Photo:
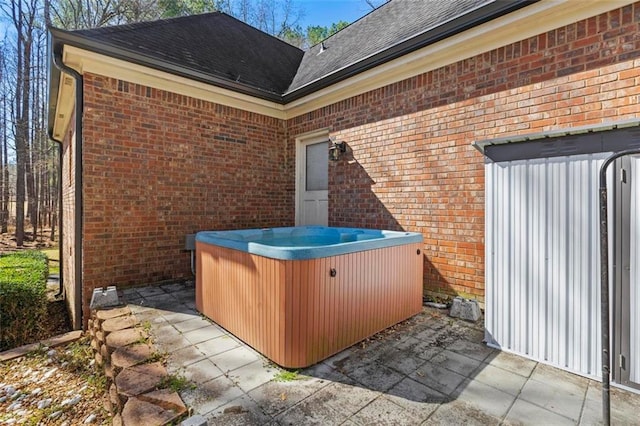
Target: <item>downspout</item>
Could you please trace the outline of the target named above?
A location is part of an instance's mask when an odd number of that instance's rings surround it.
[[[63,217],[63,182],[62,184],[63,174],[62,170],[63,166],[63,140],[57,140],[53,137],[53,133],[51,130],[48,135],[50,140],[58,144],[59,163],[58,174],[58,187],[59,192],[58,197],[59,197],[58,220],[59,224],[58,228],[59,252],[59,292],[53,297],[58,298],[64,293],[64,282],[63,280],[64,276],[62,264],[64,251],[63,248],[63,228],[64,224]]]
[[[600,169],[599,189],[600,201],[600,243],[601,275],[601,339],[602,361],[602,404],[603,422],[605,426],[609,426],[611,417],[610,408],[610,317],[609,284],[608,233],[608,218],[607,173],[607,169],[610,164],[617,159],[627,155],[640,154],[640,149],[630,149],[615,153],[606,159]]]
[[[74,266],[75,274],[75,296],[74,298],[75,308],[74,329],[83,329],[82,303],[83,301],[82,286],[82,234],[83,230],[82,221],[83,216],[82,208],[83,204],[82,195],[82,191],[83,187],[82,182],[82,153],[83,91],[83,78],[81,74],[63,63],[61,52],[53,50],[53,60],[54,64],[59,70],[72,76],[76,82],[75,93],[75,152],[74,171],[75,189],[74,248],[75,262]]]

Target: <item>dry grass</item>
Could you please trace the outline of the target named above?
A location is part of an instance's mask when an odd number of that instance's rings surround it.
[[[0,400],[0,423],[10,423],[13,418],[18,424],[37,425],[61,424],[65,422],[70,425],[81,425],[91,414],[96,418],[92,424],[111,424],[110,414],[103,408],[106,395],[106,379],[100,369],[93,367],[93,354],[87,338],[56,349],[50,352],[48,348],[41,348],[23,357],[0,364],[0,375],[4,390],[0,387],[0,398],[6,397],[4,401]],[[14,396],[8,395],[6,390],[11,385],[15,390]],[[11,405],[17,402],[21,405],[18,409]],[[50,401],[46,405],[42,401]]]

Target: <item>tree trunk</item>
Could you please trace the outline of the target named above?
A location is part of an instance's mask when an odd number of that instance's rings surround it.
[[[10,200],[10,180],[8,158],[8,149],[6,137],[6,126],[5,128],[5,139],[3,143],[3,155],[4,159],[3,168],[3,177],[4,185],[2,189],[2,213],[1,233],[8,233],[9,206]]]
[[[1,100],[2,108],[1,107],[2,115],[0,117],[0,123],[2,123],[2,140],[0,146],[0,233],[8,233],[8,195],[9,183],[8,179],[7,134],[7,108],[6,95],[4,92]],[[2,74],[4,71],[4,58],[0,58],[0,67],[2,67]]]
[[[23,245],[24,237],[24,222],[25,216],[24,212],[25,196],[25,184],[29,186],[29,182],[31,175],[29,165],[29,118],[30,78],[29,67],[30,69],[31,41],[29,38],[25,37],[24,41],[23,58],[23,66],[21,72],[23,75],[21,83],[21,99],[22,103],[20,113],[16,121],[17,126],[16,139],[16,164],[17,168],[16,185],[16,242],[19,247]]]
[[[16,148],[16,226],[15,234],[16,244],[19,247],[23,246],[24,238],[24,213],[25,191],[25,183],[24,179],[26,158],[26,146],[28,134],[28,121],[24,119],[25,109],[28,109],[28,98],[26,108],[23,105],[22,98],[25,94],[24,86],[25,74],[25,68],[23,60],[23,53],[24,41],[22,27],[22,1],[18,0],[17,9],[17,17],[14,12],[14,23],[18,34],[17,47],[16,88],[15,100],[16,130],[15,142]],[[14,11],[16,6],[14,2]]]
[[[31,60],[36,3],[27,3],[23,9],[22,0],[12,0],[12,20],[16,29],[17,39],[16,98],[15,102],[16,108],[15,116],[16,130],[15,142],[16,148],[16,244],[19,248],[24,245],[25,193],[25,186],[30,159],[29,150],[30,146],[29,139],[31,84]]]

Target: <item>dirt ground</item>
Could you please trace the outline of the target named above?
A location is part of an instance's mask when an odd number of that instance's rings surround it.
[[[52,247],[57,245],[57,241],[50,241],[51,229],[45,229],[37,234],[34,240],[32,230],[25,230],[25,235],[23,247],[19,248],[16,245],[16,239],[14,234],[15,230],[10,228],[8,233],[0,233],[0,254],[25,249],[39,249]]]
[[[42,347],[22,357],[0,364],[0,424],[53,425],[111,424],[111,417],[104,407],[107,382],[101,370],[93,364],[93,352],[86,337],[79,341],[53,349]]]
[[[26,356],[9,361],[0,364],[0,423],[57,425],[96,424],[111,424],[111,417],[103,407],[106,390],[106,381],[102,372],[93,366],[93,352],[86,337],[80,341],[51,350],[43,347]],[[47,290],[49,303],[47,307],[47,316],[38,335],[34,337],[30,343],[35,343],[43,339],[59,335],[72,330],[64,299],[58,295],[59,287],[57,280],[50,278]],[[31,234],[27,234],[23,248],[16,247],[14,234],[0,234],[0,254],[28,249],[39,249],[55,247],[57,243],[49,240],[50,231],[45,231],[44,236],[32,241]]]

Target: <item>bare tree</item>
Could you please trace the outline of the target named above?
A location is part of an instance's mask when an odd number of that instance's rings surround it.
[[[61,201],[59,198],[61,181],[60,183],[58,178],[61,165],[59,162],[60,158],[57,154],[57,151],[62,148],[50,145],[50,154],[47,161],[46,186],[49,190],[45,193],[48,218],[47,218],[51,228],[50,240],[54,241],[56,238],[56,228],[59,218],[58,213]],[[46,29],[52,26],[51,15],[51,1],[45,0],[43,14]],[[43,117],[46,117],[46,105],[43,101]],[[46,83],[45,88],[46,91]]]
[[[248,23],[261,30],[277,37],[282,37],[289,30],[296,27],[301,18],[302,12],[296,5],[293,0],[259,0],[255,2],[253,14],[251,13]]]
[[[28,217],[33,230],[34,239],[38,232],[38,227],[41,232],[44,225],[42,213],[45,209],[43,203],[46,197],[45,178],[49,164],[48,158],[51,154],[51,146],[46,133],[46,68],[45,64],[46,56],[46,33],[40,29],[34,37],[33,53],[31,75],[30,79],[32,85],[30,134],[29,159],[26,170],[28,209]]]
[[[47,177],[51,174],[58,174],[50,168],[57,167],[57,156],[46,134],[47,41],[44,22],[42,18],[43,0],[11,0],[0,5],[0,14],[13,25],[2,45],[2,55],[0,59],[0,119],[2,126],[0,137],[0,184],[0,232],[7,233],[9,223],[9,198],[15,187],[15,238],[17,246],[23,246],[26,236],[25,227],[28,222],[32,226],[34,240],[45,225],[54,227],[48,216],[43,214],[51,207],[45,207],[45,202],[53,198],[49,194],[57,194],[58,190],[52,184],[58,184]]]
[[[0,129],[1,127],[0,140],[0,233],[8,233],[9,207],[9,175],[8,142],[8,118],[9,112],[8,108],[9,98],[9,94],[7,78],[7,70],[6,55],[7,45],[4,41],[0,47]]]
[[[160,17],[158,6],[156,0],[121,0],[116,4],[117,15],[114,20],[118,23],[126,23],[146,21],[157,19]]]
[[[26,236],[25,227],[30,225],[35,239],[46,225],[51,226],[53,238],[55,232],[59,199],[58,164],[57,146],[49,141],[46,134],[47,96],[47,69],[46,28],[51,25],[67,29],[91,28],[213,11],[222,11],[266,32],[304,47],[308,45],[307,35],[298,25],[303,12],[293,0],[0,0],[0,17],[11,26],[4,40],[0,41],[0,232],[5,233],[10,230],[13,198],[15,194],[15,236],[18,246],[23,245]],[[364,0],[373,4],[384,0]]]
[[[59,27],[67,29],[73,29],[92,28],[104,26],[109,24],[120,23],[118,18],[120,11],[120,5],[114,0],[64,0],[51,2],[50,7],[54,24]]]
[[[30,85],[33,36],[37,10],[37,0],[10,0],[10,17],[17,36],[16,45],[17,59],[14,109],[16,160],[16,229],[15,233],[16,243],[19,248],[24,242],[24,223],[25,215],[24,206],[26,199],[25,191],[27,166],[29,159],[29,128],[31,84]]]

